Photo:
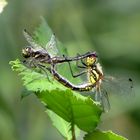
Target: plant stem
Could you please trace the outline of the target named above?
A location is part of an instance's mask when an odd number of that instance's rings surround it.
[[[75,131],[74,124],[72,124],[72,130],[71,128],[72,134],[72,140],[76,140]]]

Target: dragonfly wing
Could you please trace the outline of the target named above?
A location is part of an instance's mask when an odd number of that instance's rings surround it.
[[[56,56],[58,54],[58,50],[56,46],[57,45],[56,38],[54,34],[52,34],[50,41],[47,43],[46,48],[45,48],[50,55],[52,57]]]
[[[110,104],[108,95],[107,91],[103,89],[99,90],[96,89],[95,96],[95,100],[99,102],[100,102],[100,103],[102,107],[104,112],[108,112],[110,109]]]
[[[25,28],[23,31],[23,34],[27,41],[31,46],[32,47],[36,49],[37,48],[43,48],[38,44],[37,44],[33,38],[30,34],[30,32],[29,34]]]
[[[102,86],[102,87],[108,91],[108,92],[113,93],[124,95],[132,93],[133,86],[133,82],[131,78],[118,78],[111,76],[106,76],[103,81]]]
[[[102,89],[101,92],[101,103],[103,107],[104,112],[108,112],[110,109],[110,104],[108,94],[106,90]]]

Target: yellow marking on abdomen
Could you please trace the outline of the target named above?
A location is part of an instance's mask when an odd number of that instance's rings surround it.
[[[93,85],[94,84],[98,81],[99,77],[99,74],[94,70],[92,70],[92,74],[90,71],[90,77],[89,75],[90,81]]]

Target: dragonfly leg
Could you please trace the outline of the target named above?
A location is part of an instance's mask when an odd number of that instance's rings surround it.
[[[87,64],[82,60],[84,59],[81,59],[81,63],[86,67],[87,67]]]
[[[79,60],[76,61],[76,66],[79,68],[84,68],[85,70],[86,66],[83,66],[79,65]]]
[[[86,65],[83,66],[79,65],[79,61],[78,58],[76,61],[76,66],[79,68],[87,68]],[[68,59],[67,58],[64,54],[63,57],[65,58],[66,62],[70,62],[66,60]],[[80,54],[77,54],[77,58],[79,57],[80,57]],[[84,62],[82,63],[86,64]]]
[[[33,68],[37,67],[40,68],[44,73],[45,71],[45,73],[47,76],[48,81],[51,82],[46,71],[46,68],[50,73],[51,69],[46,67],[46,66],[39,64],[34,63],[34,61],[31,61],[27,64],[28,61],[24,60],[23,63],[26,67],[30,69]],[[32,83],[33,81],[39,79],[37,78],[35,79],[34,79],[27,83],[28,84]]]
[[[76,61],[76,66],[79,68],[87,68],[85,64],[85,62],[83,66],[79,65],[79,60]],[[79,55],[81,54],[77,54],[77,57],[81,56]],[[83,63],[81,58],[81,60],[82,65]]]
[[[71,74],[74,78],[78,77],[88,72],[84,71],[83,71],[78,74],[74,74],[72,70],[72,68],[70,62],[68,62]]]
[[[85,62],[84,63],[83,59],[81,59],[81,63],[84,65],[80,67],[85,67],[86,69],[87,66]],[[77,54],[77,56],[80,56],[80,54]]]
[[[45,74],[46,75],[49,82],[51,82],[51,80],[50,80],[47,72],[46,69],[49,71],[52,71],[50,69],[43,65],[39,64],[37,64],[37,67],[41,69]]]
[[[34,60],[31,60],[27,61],[25,60],[21,62],[28,68],[31,69],[31,68],[35,68],[36,67],[36,63],[35,65]]]
[[[78,74],[74,74],[70,63],[68,60],[68,63],[72,77],[74,77],[75,78],[80,76],[88,72],[85,71],[82,71],[82,72]],[[64,54],[63,56],[67,61],[67,58]],[[82,66],[82,68],[83,68],[83,67]],[[85,68],[85,67],[84,66],[84,68]]]

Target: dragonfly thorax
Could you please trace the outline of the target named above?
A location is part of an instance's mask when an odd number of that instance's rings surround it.
[[[89,67],[88,70],[87,77],[88,75],[88,80],[89,80],[91,84],[101,84],[103,77],[103,73],[102,68],[99,63],[95,64],[93,67]]]
[[[95,71],[97,70],[91,69],[89,69],[88,76],[89,80],[91,84],[96,84],[96,83],[99,79],[99,74]]]
[[[24,58],[33,58],[42,60],[42,61],[50,59],[50,55],[45,51],[42,50],[44,49],[36,49],[36,50],[31,47],[27,47],[23,49],[22,50],[22,54]]]
[[[103,78],[103,72],[102,67],[99,62],[98,64],[97,62],[96,67],[96,71],[98,71],[99,75],[101,75]]]

